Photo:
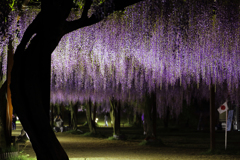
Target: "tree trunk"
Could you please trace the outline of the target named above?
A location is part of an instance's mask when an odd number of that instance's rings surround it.
[[[77,130],[77,104],[76,104],[72,106],[71,109],[71,125],[73,128],[73,130]]]
[[[140,113],[139,112],[135,112],[134,115],[133,121],[134,125],[138,126],[139,128],[142,124],[140,123],[142,122]]]
[[[50,125],[49,120],[50,98],[50,84],[51,62],[51,53],[54,51],[62,37],[66,34],[80,28],[98,23],[106,16],[99,18],[94,14],[90,17],[88,17],[88,11],[90,8],[92,2],[89,0],[86,1],[82,14],[80,18],[71,22],[66,21],[71,9],[73,2],[72,0],[64,0],[57,3],[53,0],[41,0],[41,11],[27,28],[18,46],[14,55],[14,62],[11,76],[12,78],[11,84],[12,102],[14,109],[30,139],[38,160],[67,160],[68,157],[56,137]],[[122,10],[127,6],[132,5],[140,0],[125,0],[123,1],[114,1],[115,5],[115,9],[110,9],[108,13],[111,13],[117,10]],[[106,5],[105,2],[98,6],[101,10]]]
[[[133,114],[133,108],[129,106],[128,105],[129,109],[130,107],[131,109],[128,115],[128,122],[129,124],[133,124],[133,117],[134,119]]]
[[[42,53],[34,52],[30,52],[36,54],[31,54],[28,52],[25,56],[20,59],[15,58],[15,63],[17,63],[16,68],[13,68],[12,75],[12,81],[11,88],[12,92],[13,106],[25,130],[29,136],[34,150],[36,154],[38,160],[65,160],[69,158],[63,149],[55,135],[49,122],[50,96],[50,65],[45,64],[51,64],[50,58],[45,57],[44,60],[41,58]],[[34,56],[39,56],[39,58],[35,58]],[[47,60],[47,63],[41,63]],[[39,49],[40,46],[35,48]],[[36,49],[30,48],[34,50]],[[31,59],[35,59],[34,61]]]
[[[115,134],[116,135],[120,135],[120,128],[121,114],[120,115],[121,111],[121,106],[120,99],[117,104],[116,102],[117,106],[116,111],[115,126],[115,132],[114,130]]]
[[[90,132],[95,134],[96,132],[96,128],[95,123],[92,119],[91,108],[92,108],[92,104],[91,99],[89,99],[88,104],[85,106],[87,107],[86,112],[87,121],[89,128]]]
[[[121,110],[120,104],[120,100],[118,103],[113,97],[110,101],[110,105],[111,107],[110,111],[111,119],[113,126],[113,136],[119,136],[120,134],[120,108]]]
[[[92,120],[95,126],[96,126],[95,123],[96,117],[96,113],[97,105],[95,101],[93,108],[92,116]]]
[[[146,124],[145,123],[146,127],[145,126],[146,130],[146,138],[149,137],[151,137],[153,134],[153,124],[151,114],[151,109],[152,109],[150,104],[146,104],[144,112],[144,121]]]
[[[134,112],[133,119],[133,123],[136,124],[137,124],[137,112]]]
[[[151,93],[151,95],[148,94],[147,93],[145,98],[146,98],[144,110],[144,118],[146,121],[147,125],[146,138],[152,137],[156,137],[156,95],[155,93]]]
[[[6,113],[5,115],[6,111],[7,101],[6,95],[7,91],[7,83],[5,82],[0,89],[0,153],[2,149],[6,149],[7,146],[9,146],[9,144],[7,144],[6,137]]]
[[[61,108],[60,104],[58,104],[56,106],[57,110],[57,114],[58,116],[61,112]]]
[[[14,63],[12,71],[11,91],[12,95],[12,101],[14,109],[19,118],[24,129],[27,133],[29,135],[32,146],[36,154],[38,160],[67,160],[68,157],[55,135],[49,122],[50,96],[50,84],[51,62],[51,54],[56,47],[63,35],[59,29],[62,26],[57,22],[60,18],[54,19],[56,9],[51,5],[45,8],[52,7],[48,11],[44,9],[41,11],[27,29],[19,45],[16,50],[14,57]],[[36,33],[26,50],[25,48],[29,40],[28,37],[32,37],[33,33]],[[42,5],[47,2],[42,1]]]
[[[163,119],[164,123],[164,128],[168,128],[169,117],[170,111],[169,110],[169,106],[167,106],[166,111],[164,117],[164,121]]]

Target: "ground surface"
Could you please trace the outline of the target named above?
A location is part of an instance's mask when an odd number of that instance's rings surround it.
[[[145,160],[177,160],[182,159],[186,160],[199,159],[214,159],[234,160],[240,159],[240,137],[239,139],[240,132],[230,132],[228,136],[229,142],[227,151],[224,150],[224,132],[217,132],[216,137],[216,145],[217,151],[213,154],[208,154],[207,151],[209,147],[209,133],[206,131],[190,131],[168,130],[159,129],[159,139],[161,139],[166,146],[156,145],[158,146],[144,145],[138,145],[143,141],[144,137],[140,128],[131,128],[122,128],[122,132],[127,136],[127,140],[109,140],[108,137],[111,136],[112,128],[98,128],[98,130],[102,136],[94,137],[87,137],[82,134],[73,134],[65,132],[63,133],[56,133],[56,135],[63,147],[67,153],[70,159],[79,159],[84,160],[97,159],[102,160],[107,159],[118,160],[138,160],[136,159]],[[33,150],[29,141],[28,140],[24,149],[23,154],[29,154],[29,157],[35,157],[35,154]],[[83,131],[88,131],[87,127],[83,128],[79,128]]]

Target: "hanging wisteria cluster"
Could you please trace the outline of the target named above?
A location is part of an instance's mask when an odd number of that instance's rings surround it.
[[[182,1],[172,1],[172,3],[167,5],[165,1],[152,1],[148,0],[126,8],[124,12],[117,12],[107,17],[101,22],[94,25],[79,29],[64,36],[58,46],[52,54],[51,99],[52,103],[71,102],[83,101],[90,97],[95,102],[109,101],[109,97],[113,95],[117,99],[124,101],[136,100],[141,99],[146,92],[156,92],[157,96],[158,112],[163,113],[164,107],[169,106],[172,110],[172,114],[176,114],[180,113],[183,99],[189,101],[194,97],[200,99],[209,99],[209,88],[211,83],[215,85],[217,106],[221,104],[230,95],[232,101],[238,102],[238,92],[240,73],[240,67],[238,66],[240,62],[240,25],[239,12],[229,12],[229,8],[216,2],[213,6],[198,2]],[[12,24],[12,30],[15,31],[17,27],[20,28],[19,33],[13,33],[14,49],[21,39],[23,33],[39,11],[29,11],[24,13],[17,24],[15,19]],[[0,54],[6,54],[7,50],[7,39],[1,45]],[[72,20],[76,14],[74,12],[70,16]],[[6,65],[3,68],[4,75],[6,72]],[[13,14],[12,17],[18,17]]]

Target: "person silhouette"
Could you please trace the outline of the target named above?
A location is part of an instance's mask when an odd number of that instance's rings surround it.
[[[108,117],[106,113],[104,117],[105,125],[106,126],[108,126]]]
[[[16,117],[13,113],[12,116],[12,130],[16,130]]]
[[[57,115],[54,120],[54,121],[56,124],[56,126],[54,128],[55,132],[58,132],[60,128],[61,133],[62,131],[63,133],[63,121],[61,117],[61,115]]]

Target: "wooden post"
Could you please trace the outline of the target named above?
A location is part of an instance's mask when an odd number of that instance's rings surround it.
[[[8,47],[8,54],[7,73],[7,101],[6,120],[6,131],[7,145],[11,145],[11,140],[12,124],[12,118],[13,110],[11,96],[10,84],[11,82],[11,72],[13,65],[13,51],[12,42],[10,39]]]
[[[225,151],[227,148],[227,128],[228,114],[228,110],[226,110],[226,119],[225,132]]]
[[[212,152],[215,148],[215,89],[213,84],[211,84],[210,89],[210,149]]]

